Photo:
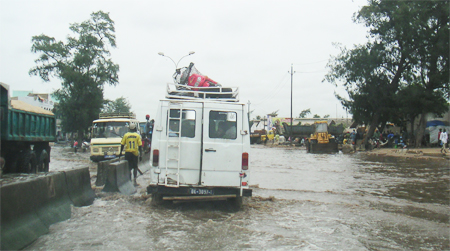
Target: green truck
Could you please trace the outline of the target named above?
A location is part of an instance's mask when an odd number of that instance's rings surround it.
[[[26,173],[49,172],[50,152],[51,151],[50,142],[56,142],[56,119],[53,113],[42,108],[28,104],[18,100],[11,100],[9,96],[9,85],[0,82],[1,88],[0,104],[1,134],[1,156],[0,160],[2,173]]]

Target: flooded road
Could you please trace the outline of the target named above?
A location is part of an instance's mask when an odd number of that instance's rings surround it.
[[[144,193],[149,174],[139,177],[140,193],[133,196],[97,192],[98,197],[90,207],[72,208],[72,219],[51,226],[49,234],[42,236],[27,248],[33,250],[223,250],[444,250],[449,250],[449,203],[450,179],[448,162],[441,162],[393,159],[384,161],[362,154],[346,155],[342,154],[324,155],[307,154],[305,150],[281,148],[271,148],[258,145],[252,147],[250,154],[251,184],[253,184],[253,197],[245,200],[242,210],[238,212],[229,211],[225,203],[218,202],[188,203],[159,207],[150,206],[151,199]]]

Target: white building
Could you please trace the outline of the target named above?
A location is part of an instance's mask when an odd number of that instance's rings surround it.
[[[36,94],[30,93],[28,96],[24,97],[13,97],[10,99],[14,100],[18,100],[27,103],[31,105],[37,106],[49,111],[52,111],[54,107],[54,102],[43,97],[45,97],[45,96],[41,94]]]

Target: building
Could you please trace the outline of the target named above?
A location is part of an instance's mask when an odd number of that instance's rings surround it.
[[[11,100],[18,100],[27,103],[31,105],[37,106],[49,111],[52,111],[54,107],[54,102],[48,99],[49,95],[47,94],[37,94],[31,93],[27,96],[21,96],[23,97],[15,96],[11,97]]]

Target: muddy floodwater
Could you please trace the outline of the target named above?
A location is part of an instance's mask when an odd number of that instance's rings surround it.
[[[49,234],[42,236],[27,248],[33,250],[244,250],[449,250],[449,213],[449,161],[436,161],[397,159],[381,159],[360,154],[347,155],[341,154],[307,154],[305,150],[258,146],[252,146],[250,154],[251,183],[253,187],[253,197],[245,200],[242,210],[238,212],[230,211],[225,203],[215,202],[187,203],[155,207],[150,205],[151,199],[145,193],[145,184],[148,180],[148,172],[138,178],[140,192],[134,196],[97,192],[97,198],[92,206],[72,208],[72,219],[51,225]],[[60,157],[56,165],[62,169],[64,160]]]

